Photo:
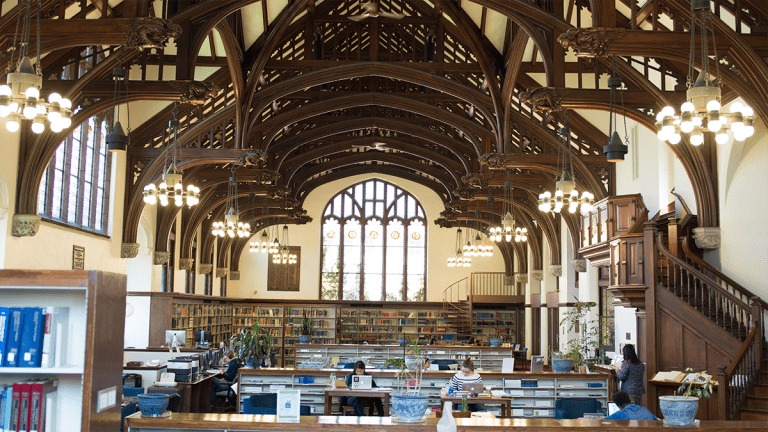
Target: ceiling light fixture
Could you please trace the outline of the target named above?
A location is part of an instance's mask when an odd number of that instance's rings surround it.
[[[128,80],[127,71],[122,64],[124,53],[122,49],[118,57],[119,61],[119,65],[113,69],[113,77],[115,84],[113,97],[112,120],[112,124],[109,128],[105,140],[109,152],[126,152],[129,144],[130,126],[130,113],[128,103]],[[118,102],[120,86],[120,82],[124,82],[128,128],[128,135],[126,135],[119,120],[120,116],[120,106]]]
[[[19,9],[13,43],[10,54],[7,79],[7,85],[0,85],[0,117],[7,118],[6,129],[10,132],[19,131],[21,120],[32,120],[31,129],[36,135],[42,133],[47,123],[51,131],[58,133],[71,126],[71,101],[56,93],[50,93],[47,102],[39,96],[43,84],[40,69],[41,40],[40,35],[40,14],[41,4],[40,0],[20,0],[18,3]],[[29,36],[31,25],[32,3],[36,3],[37,56],[35,66],[32,65],[32,61],[28,56],[28,50],[30,45]],[[14,57],[18,50],[18,61],[14,68]],[[21,27],[21,38],[19,41],[19,31]]]
[[[273,254],[273,264],[297,264],[297,255],[290,253],[288,243],[289,245],[288,227],[285,223],[282,230],[282,247],[280,247],[278,253]]]
[[[146,185],[143,191],[144,196],[143,201],[150,205],[154,205],[159,201],[162,206],[168,206],[169,200],[173,199],[176,206],[181,207],[185,201],[190,208],[199,202],[199,188],[190,183],[185,191],[182,184],[183,177],[176,164],[177,150],[178,131],[180,124],[176,117],[177,115],[177,108],[174,104],[173,114],[173,118],[169,123],[169,140],[171,148],[165,152],[165,162],[167,165],[168,153],[170,151],[172,155],[172,161],[163,177],[163,181],[157,186],[153,183]],[[172,141],[170,135],[174,135]]]
[[[712,35],[714,58],[710,60],[707,36],[707,23],[711,18],[710,0],[691,0],[692,21],[690,28],[691,37],[686,98],[680,109],[680,115],[676,115],[673,107],[667,105],[656,116],[657,137],[674,145],[681,141],[681,133],[689,134],[690,143],[695,146],[703,145],[705,132],[715,133],[715,141],[719,144],[727,144],[729,137],[726,131],[731,130],[736,141],[743,141],[754,135],[754,112],[752,108],[738,102],[731,105],[730,113],[721,113],[721,87],[722,83],[713,28]],[[700,20],[700,56],[701,70],[694,82],[695,71],[694,64],[696,45],[696,29],[697,15]],[[710,62],[714,62],[716,78],[710,73]]]
[[[624,160],[624,155],[628,153],[628,135],[626,121],[626,117],[624,109],[623,92],[621,92],[621,99],[622,115],[624,120],[625,142],[623,144],[618,133],[617,121],[616,102],[615,95],[617,89],[623,86],[621,78],[615,76],[618,68],[614,54],[612,68],[613,72],[612,77],[608,79],[608,86],[610,90],[609,130],[609,140],[607,145],[603,147],[603,153],[606,154],[608,162],[620,162]]]
[[[266,205],[266,197],[265,202],[262,212],[263,216],[264,214],[265,225],[261,235],[259,241],[251,242],[250,245],[250,252],[256,252],[267,253],[270,248],[269,236],[267,232],[268,228],[267,224],[268,222],[268,208]]]
[[[237,237],[242,238],[250,235],[250,224],[239,221],[239,208],[238,203],[237,180],[235,176],[236,167],[233,163],[231,170],[232,175],[229,179],[227,196],[225,208],[228,209],[224,217],[224,221],[214,222],[212,228],[212,234],[222,237],[226,234],[231,238]]]
[[[527,228],[517,227],[514,212],[514,198],[513,193],[514,189],[510,180],[510,171],[507,169],[507,179],[504,185],[504,197],[502,214],[504,215],[502,221],[502,231],[505,242],[510,242],[514,239],[515,242],[526,242],[528,232]]]
[[[561,179],[556,182],[556,191],[554,195],[551,192],[547,191],[539,195],[539,210],[543,212],[548,212],[553,211],[558,214],[563,206],[567,206],[570,213],[575,213],[579,206],[582,213],[588,212],[592,209],[594,202],[594,195],[585,190],[580,197],[574,180],[571,144],[570,145],[571,134],[570,130],[567,126],[568,116],[566,109],[563,118],[563,126],[560,130],[560,136],[562,143],[562,151],[558,153],[558,170],[562,169]]]

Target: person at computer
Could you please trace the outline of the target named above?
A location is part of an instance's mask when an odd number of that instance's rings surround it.
[[[212,402],[215,401],[215,394],[220,391],[224,391],[228,390],[235,380],[238,374],[239,368],[241,367],[240,362],[235,356],[233,350],[229,350],[225,355],[222,360],[228,362],[227,370],[221,375],[221,379],[217,377],[212,379]]]
[[[647,409],[639,405],[631,403],[629,394],[623,391],[617,391],[613,397],[613,402],[621,409],[605,418],[605,419],[616,420],[657,420],[659,419]]]
[[[644,372],[644,364],[638,358],[635,351],[634,345],[630,344],[626,344],[622,350],[624,360],[621,365],[620,369],[617,373],[617,378],[621,384],[621,390],[625,392],[629,395],[630,401],[634,404],[640,404],[641,396],[646,393],[643,382]]]
[[[437,340],[435,336],[432,336],[429,342],[429,345],[437,345]]]
[[[356,416],[365,416],[364,408],[368,407],[371,415],[375,406],[378,416],[383,416],[384,412],[381,398],[377,397],[357,397],[353,396],[347,398],[347,404],[353,408]],[[357,361],[354,366],[354,371],[347,376],[346,381],[347,388],[351,388],[353,376],[358,375],[371,375],[365,372],[366,364],[362,361]],[[372,379],[372,388],[377,387],[375,380]]]
[[[462,391],[465,384],[482,384],[482,379],[479,374],[474,371],[474,365],[471,359],[468,357],[461,363],[461,370],[452,377],[450,384],[454,391]],[[468,404],[468,410],[474,412],[482,410],[482,405],[478,404]]]

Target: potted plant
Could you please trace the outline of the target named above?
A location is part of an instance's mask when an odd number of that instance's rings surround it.
[[[563,329],[564,334],[575,331],[576,336],[568,340],[567,345],[567,349],[563,352],[554,352],[553,353],[553,370],[556,357],[555,358],[554,354],[557,353],[560,360],[571,359],[575,365],[583,365],[593,352],[594,353],[600,346],[602,341],[607,340],[607,335],[601,337],[598,320],[589,319],[592,308],[596,307],[596,302],[580,302],[577,297],[573,297],[576,301],[572,309],[566,313],[560,324]],[[563,367],[566,365],[563,361]]]
[[[670,426],[688,426],[692,424],[695,418],[698,409],[699,399],[703,397],[708,399],[712,395],[713,386],[718,384],[704,371],[694,373],[692,368],[686,368],[688,374],[683,381],[682,385],[678,388],[673,396],[659,396],[659,405],[663,415],[664,424]]]
[[[417,341],[409,337],[408,351],[404,359],[387,359],[385,364],[389,366],[397,369],[396,375],[398,383],[398,392],[392,394],[391,399],[392,407],[398,421],[403,422],[417,422],[422,420],[427,408],[429,397],[420,395],[421,380],[423,368],[423,359],[420,348],[418,348]]]
[[[260,366],[263,359],[270,359],[273,343],[271,335],[266,331],[260,327],[258,323],[254,323],[250,328],[246,327],[240,330],[240,332],[233,335],[230,340],[230,345],[240,361],[248,367]]]
[[[301,344],[308,344],[312,342],[312,337],[314,330],[314,322],[312,318],[307,316],[306,310],[302,311],[302,316],[303,316],[299,330],[300,335],[299,338]]]
[[[568,354],[561,351],[551,351],[550,356],[552,364],[553,371],[557,373],[564,373],[572,371],[574,365],[574,361]]]

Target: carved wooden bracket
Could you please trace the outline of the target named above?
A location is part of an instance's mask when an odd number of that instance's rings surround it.
[[[134,23],[133,28],[126,35],[126,45],[130,47],[141,51],[145,48],[164,48],[170,38],[178,39],[182,32],[182,27],[166,19],[158,18],[139,18]]]
[[[459,198],[460,199],[466,200],[470,200],[474,199],[474,196],[475,190],[471,188],[459,188],[453,190],[453,195]]]
[[[189,103],[197,105],[203,104],[207,101],[217,96],[222,91],[217,85],[212,82],[206,81],[180,80],[169,81],[170,86],[180,92],[180,102],[185,103]]]
[[[267,197],[271,199],[277,199],[282,198],[287,196],[291,193],[292,189],[290,187],[282,185],[275,185],[268,193]]]
[[[559,36],[557,41],[567,50],[572,48],[577,56],[589,57],[604,56],[608,45],[611,41],[622,38],[625,34],[624,30],[602,27],[593,27],[591,28],[572,28]]]
[[[529,88],[525,91],[520,93],[519,96],[522,102],[531,105],[534,111],[542,113],[546,115],[556,111],[562,111],[562,95],[559,95],[557,89],[553,87],[536,87],[532,88]]]
[[[618,301],[621,306],[632,308],[638,308],[638,310],[645,310],[645,293],[648,288],[644,285],[619,285],[615,286],[610,286],[607,290],[613,294],[614,298]]]

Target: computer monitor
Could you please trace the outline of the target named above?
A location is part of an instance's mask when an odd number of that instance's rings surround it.
[[[609,402],[608,405],[608,415],[611,415],[620,410],[620,409],[615,403],[611,402]]]
[[[199,342],[204,343],[202,342],[212,343],[212,335],[210,331],[195,331],[194,334],[194,338],[195,342]]]
[[[186,345],[186,330],[166,330],[165,335],[165,342],[167,346],[175,347],[177,346],[181,347]]]

